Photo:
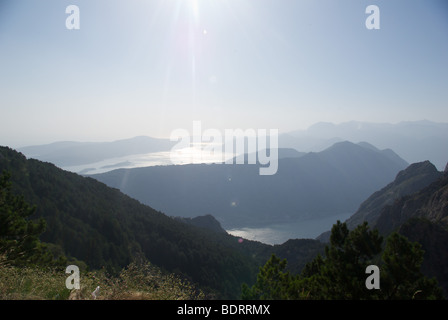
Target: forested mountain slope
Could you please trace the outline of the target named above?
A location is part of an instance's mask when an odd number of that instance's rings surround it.
[[[0,173],[6,170],[10,172],[14,191],[18,194],[22,194],[29,203],[38,206],[34,218],[43,217],[46,221],[47,227],[40,240],[53,244],[55,248],[69,258],[84,262],[89,268],[94,269],[105,267],[111,272],[117,271],[126,266],[141,253],[152,263],[168,271],[178,273],[211,292],[218,297],[239,298],[241,284],[254,282],[259,266],[266,261],[271,253],[282,249],[281,246],[271,246],[247,240],[242,241],[224,232],[218,232],[179,221],[151,208],[96,180],[61,170],[52,164],[30,159],[9,148],[0,147]],[[290,259],[300,268],[323,247],[318,241],[312,241],[311,249],[302,249],[307,255],[290,255],[286,252],[280,256]]]

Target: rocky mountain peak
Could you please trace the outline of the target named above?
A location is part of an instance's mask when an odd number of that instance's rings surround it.
[[[395,181],[396,185],[412,177],[419,175],[433,175],[437,176],[440,175],[440,174],[437,169],[430,161],[427,160],[425,161],[411,164],[405,169],[399,172],[396,177]]]

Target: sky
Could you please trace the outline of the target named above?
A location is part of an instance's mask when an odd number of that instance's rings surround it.
[[[193,121],[201,121],[203,129],[277,129],[282,132],[304,129],[319,121],[338,123],[349,121],[390,122],[425,120],[448,123],[448,2],[443,0],[95,0],[0,0],[0,144],[15,148],[58,141],[110,141],[138,136],[167,137],[176,129],[192,130]],[[65,10],[70,4],[79,7],[79,29],[67,29],[66,20],[71,16]],[[379,29],[368,29],[365,24],[370,15],[365,10],[371,4],[379,8]]]

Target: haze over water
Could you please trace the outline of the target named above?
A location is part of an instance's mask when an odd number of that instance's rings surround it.
[[[193,147],[179,149],[172,151],[157,152],[142,154],[130,155],[122,157],[112,158],[98,162],[82,165],[62,167],[65,170],[82,174],[97,174],[107,172],[115,169],[124,168],[128,169],[142,167],[165,165],[173,165],[173,159],[175,163],[188,164],[197,164],[204,163],[208,164],[215,163],[220,163],[235,156],[231,153],[225,153],[213,155],[209,152],[203,152],[200,146],[191,146]]]

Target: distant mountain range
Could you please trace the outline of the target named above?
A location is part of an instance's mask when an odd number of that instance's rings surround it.
[[[306,130],[298,130],[283,134],[279,136],[279,147],[284,148],[293,148],[302,152],[317,151],[321,151],[339,141],[343,141],[347,140],[355,143],[366,141],[381,149],[392,149],[401,157],[409,163],[421,162],[427,160],[431,161],[439,170],[443,170],[445,165],[448,160],[448,123],[439,123],[423,120],[425,121],[417,121],[401,122],[396,124],[384,123],[374,123],[354,121],[337,124],[322,122],[314,124]]]
[[[319,152],[328,148],[337,142],[348,141],[355,143],[366,141],[380,149],[391,149],[409,163],[421,162],[427,160],[431,161],[439,170],[443,170],[448,158],[448,123],[438,123],[427,121],[401,122],[396,124],[382,123],[374,123],[353,121],[339,124],[321,122],[311,126],[306,130],[299,130],[281,134],[279,138],[279,158],[292,157],[298,157],[309,152]],[[172,164],[168,155],[164,157],[157,153],[170,151],[178,143],[169,140],[141,136],[129,139],[118,140],[111,142],[57,142],[50,144],[25,147],[18,150],[28,157],[55,164],[60,167],[77,173],[86,174],[100,173],[120,168],[129,168],[153,165]],[[135,155],[149,155],[142,160]]]
[[[329,216],[354,211],[364,199],[376,190],[393,180],[396,174],[409,164],[391,150],[380,150],[367,143],[356,144],[349,142],[340,142],[320,152],[312,152],[305,154],[289,153],[293,156],[279,159],[278,172],[271,176],[259,176],[258,165],[195,164],[178,166],[158,166],[130,169],[121,169],[90,176],[129,195],[145,204],[174,216],[191,217],[210,214],[217,218],[225,228],[247,226],[263,226],[278,222],[296,221],[307,218]]]

